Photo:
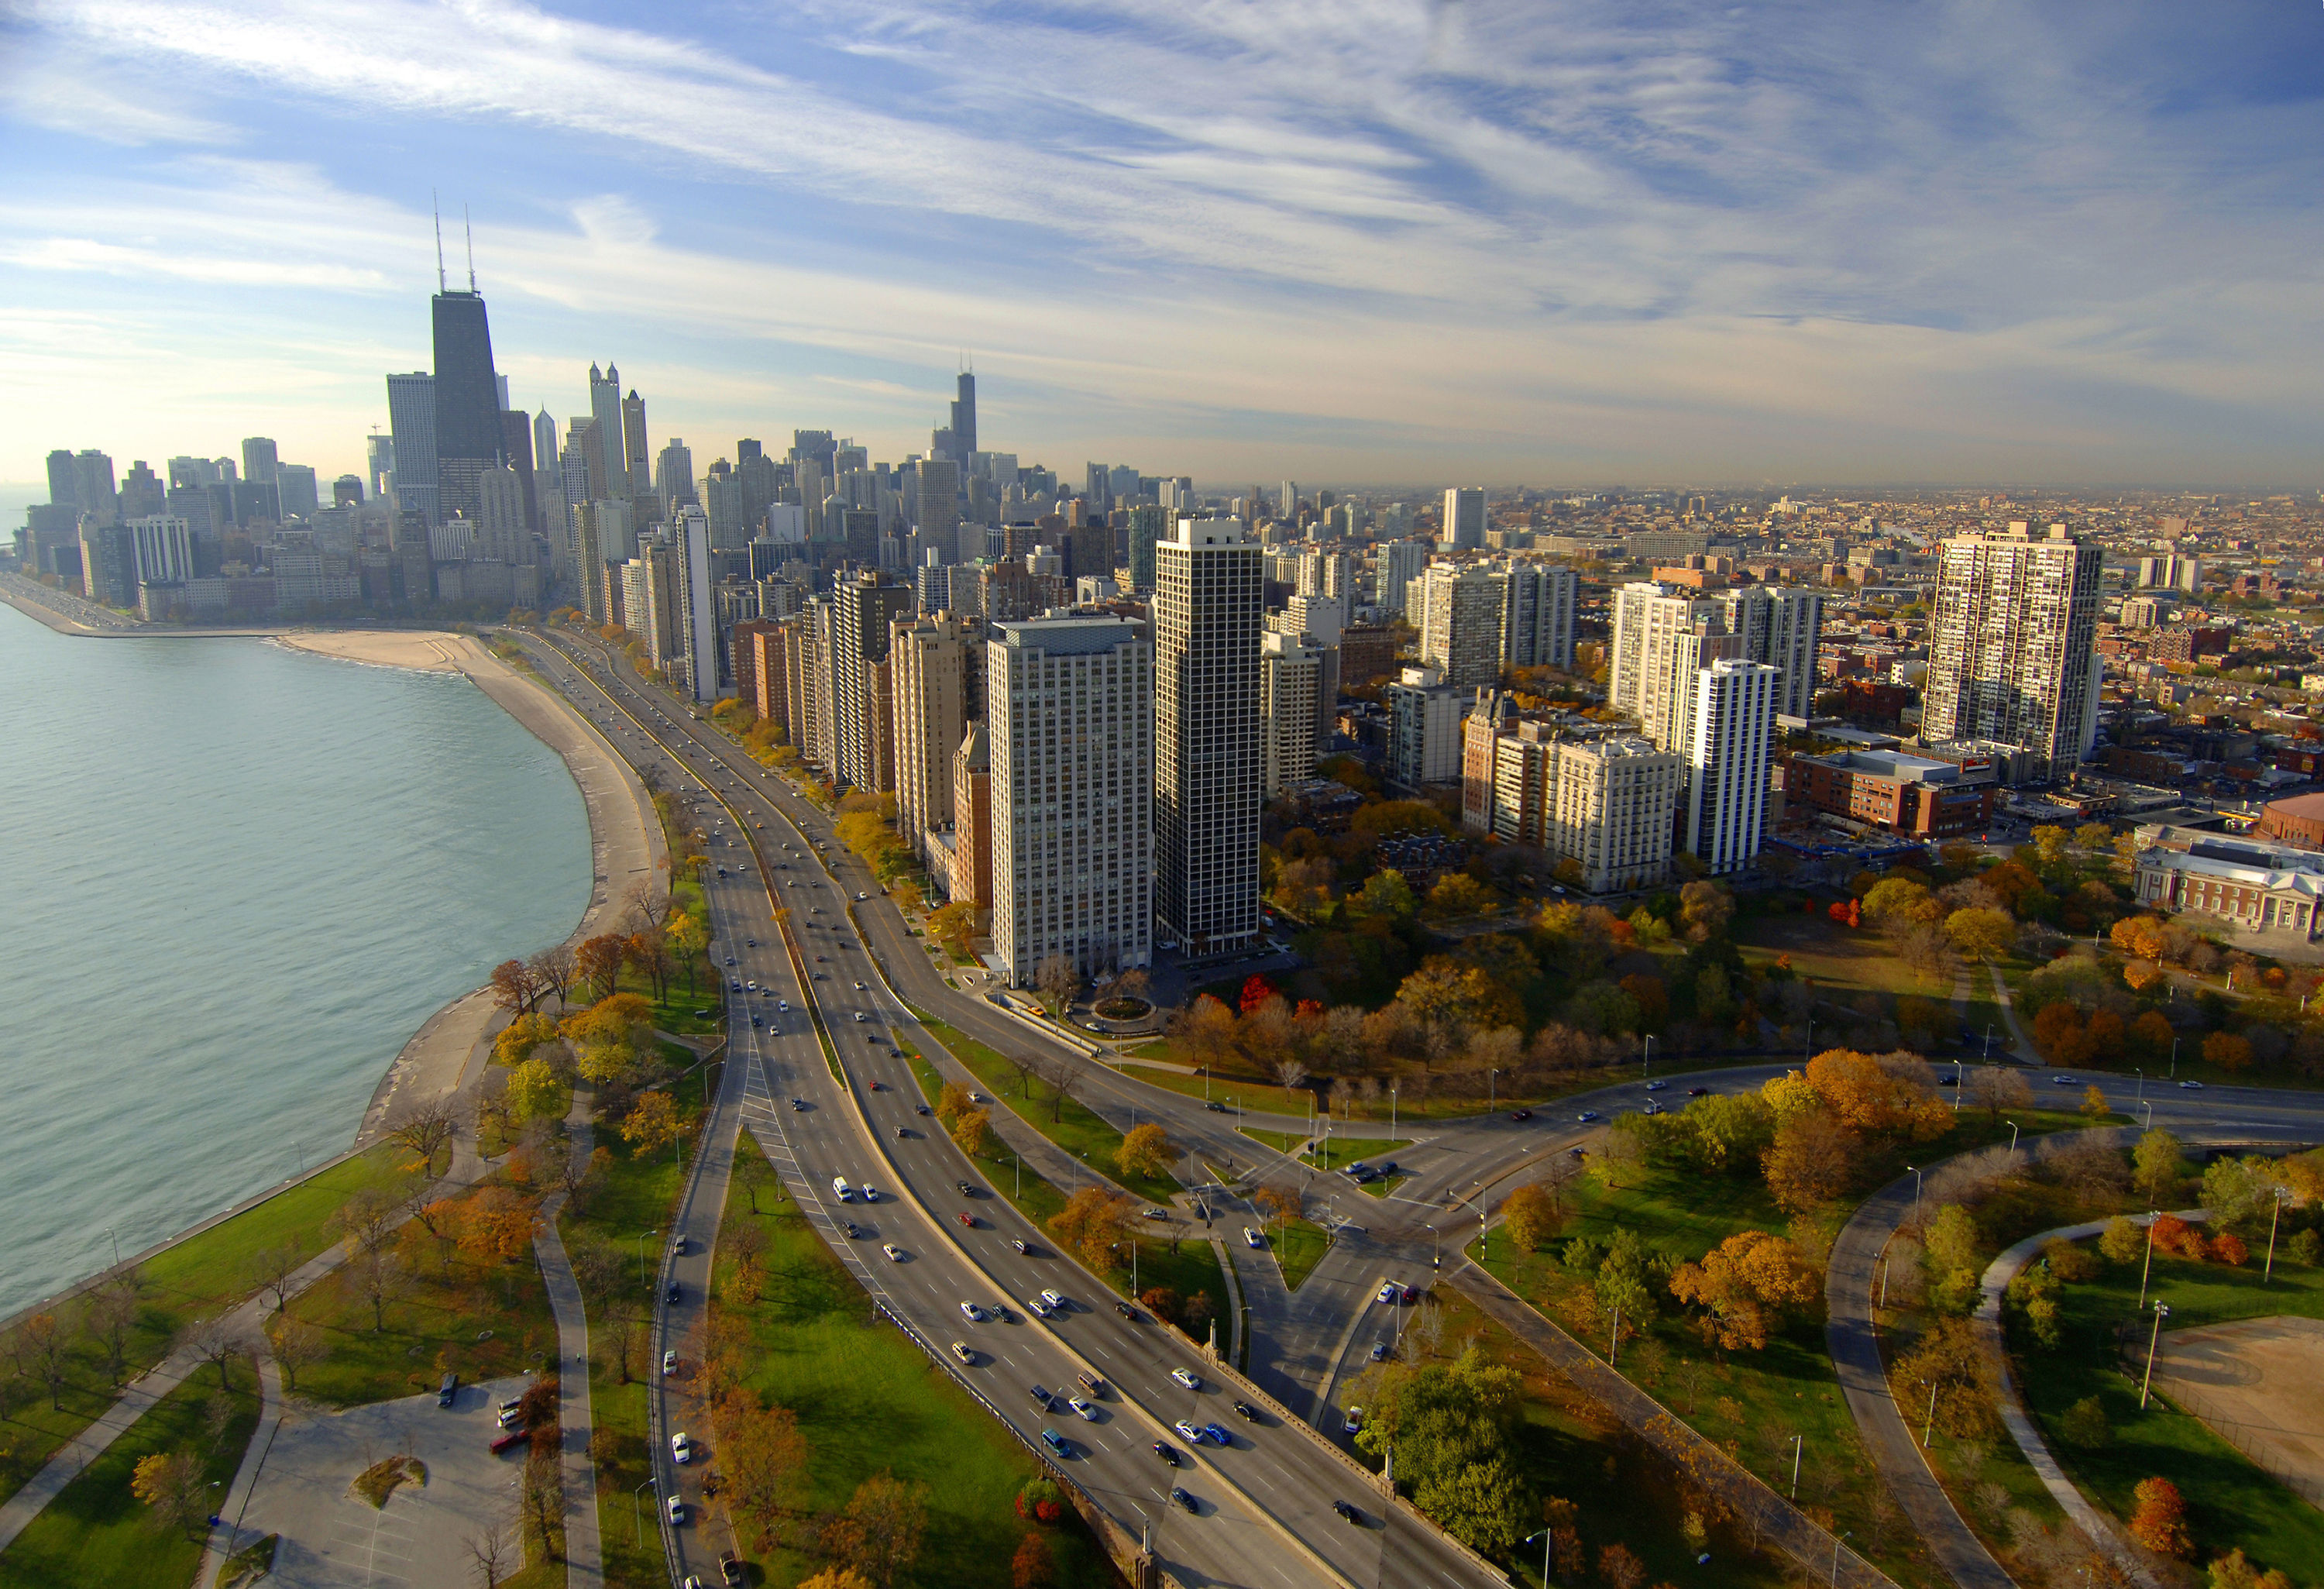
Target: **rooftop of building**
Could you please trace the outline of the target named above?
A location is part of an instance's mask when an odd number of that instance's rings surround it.
[[[1990,781],[1992,771],[1966,771],[1960,764],[1892,749],[1865,750],[1853,749],[1799,758],[1801,762],[1896,781],[1933,784]]]
[[[2299,819],[2324,820],[2324,791],[2290,797],[2268,803],[2264,810]]]
[[[2273,890],[2290,889],[2324,898],[2324,854],[2204,834],[2193,839],[2183,851],[2158,845],[2141,854],[2139,864]]]

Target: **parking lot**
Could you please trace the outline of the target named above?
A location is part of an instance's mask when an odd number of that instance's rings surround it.
[[[512,1540],[516,1487],[525,1452],[521,1445],[499,1458],[490,1454],[498,1402],[521,1395],[530,1381],[521,1377],[460,1388],[452,1409],[439,1408],[432,1393],[333,1413],[303,1408],[289,1415],[269,1448],[240,1531],[242,1540],[274,1532],[281,1537],[271,1580],[290,1589],[435,1589],[475,1581],[467,1538],[500,1523]],[[374,1464],[398,1454],[418,1457],[428,1470],[425,1486],[402,1484],[376,1510],[351,1488],[355,1478]]]

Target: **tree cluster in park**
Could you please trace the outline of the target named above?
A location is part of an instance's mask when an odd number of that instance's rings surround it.
[[[1523,1383],[1515,1370],[1491,1363],[1472,1346],[1450,1364],[1388,1363],[1369,1372],[1350,1396],[1366,1406],[1364,1427],[1355,1438],[1360,1450],[1384,1459],[1392,1449],[1399,1488],[1407,1487],[1416,1504],[1454,1537],[1482,1553],[1506,1554],[1530,1527],[1514,1441],[1523,1416]]]
[[[886,885],[919,870],[919,864],[908,843],[896,832],[896,802],[893,794],[872,794],[855,790],[841,798],[835,830],[842,844],[866,862],[881,882]]]

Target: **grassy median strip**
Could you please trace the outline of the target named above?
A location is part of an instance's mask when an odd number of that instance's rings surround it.
[[[789,1584],[830,1565],[816,1542],[816,1521],[843,1510],[859,1484],[882,1471],[927,1488],[927,1526],[917,1582],[936,1582],[968,1589],[1009,1589],[1012,1556],[1028,1527],[1015,1514],[1014,1498],[1040,1466],[1028,1451],[893,1325],[874,1318],[862,1290],[777,1183],[759,1192],[755,1215],[746,1191],[732,1182],[724,1216],[712,1335],[735,1339],[742,1382],[770,1403],[793,1410],[808,1453],[806,1475],[776,1539],[761,1538],[748,1525],[737,1529],[743,1550],[762,1568],[768,1584]],[[1114,1581],[1095,1541],[1074,1519],[1047,1532],[1060,1585],[1095,1587]],[[993,1400],[1023,1395],[1025,1386],[970,1371]],[[738,1260],[742,1229],[753,1230],[759,1248],[746,1279]],[[759,1150],[746,1135],[737,1152]]]
[[[1123,1134],[1071,1096],[1069,1086],[1063,1097],[1032,1075],[1021,1076],[1001,1053],[934,1018],[914,1012],[923,1027],[989,1088],[992,1096],[1005,1099],[1014,1094],[1021,1105],[1014,1112],[1052,1141],[1148,1202],[1165,1204],[1181,1188],[1167,1177],[1123,1173],[1117,1159]]]
[[[232,1392],[221,1391],[216,1368],[207,1365],[158,1402],[53,1500],[0,1557],[0,1589],[50,1589],[67,1584],[106,1585],[108,1589],[179,1589],[194,1581],[208,1529],[200,1521],[231,1480],[258,1422],[258,1400],[247,1360],[235,1363]],[[131,1493],[131,1481],[138,1461],[150,1455],[194,1455],[211,1500],[192,1520],[192,1529],[166,1525]]]

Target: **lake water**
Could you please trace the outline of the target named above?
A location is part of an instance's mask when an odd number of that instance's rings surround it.
[[[7,976],[0,999],[0,1316],[108,1263],[167,1236],[347,1146],[388,1064],[431,1012],[484,981],[493,965],[563,939],[591,892],[591,854],[584,803],[560,760],[463,677],[355,665],[245,639],[101,640],[62,637],[0,604],[0,915]]]

